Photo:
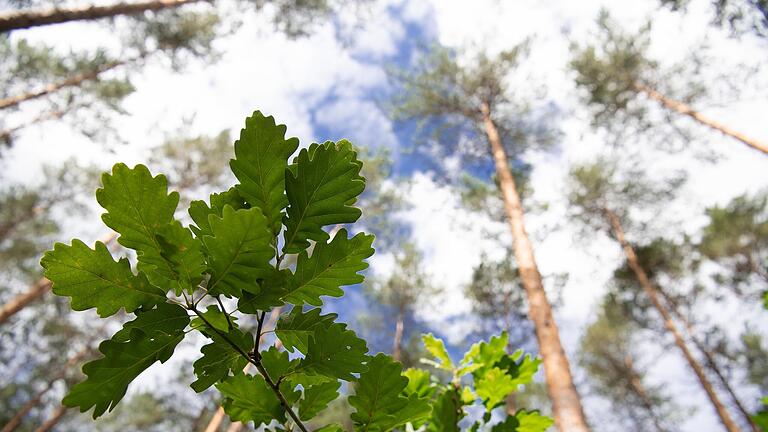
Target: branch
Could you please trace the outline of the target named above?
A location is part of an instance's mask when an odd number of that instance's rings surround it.
[[[279,399],[281,404],[286,412],[292,419],[302,432],[308,432],[308,430],[293,410],[279,389],[279,385],[274,382],[268,374],[261,361],[261,357],[258,351],[255,351],[253,356],[248,354],[240,348],[237,344],[230,340],[227,336],[211,325],[194,305],[188,305],[189,310],[195,313],[204,323],[233,348],[255,366],[270,387]],[[261,327],[265,313],[265,311],[259,321],[259,327]]]

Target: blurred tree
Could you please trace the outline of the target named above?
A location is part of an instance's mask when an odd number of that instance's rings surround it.
[[[593,125],[607,127],[614,124],[617,129],[628,129],[628,124],[640,124],[639,128],[647,128],[646,108],[638,96],[643,95],[659,104],[669,112],[687,116],[699,123],[733,138],[752,148],[768,154],[768,145],[734,130],[705,116],[689,105],[706,91],[703,85],[692,80],[685,83],[686,94],[679,98],[670,97],[674,90],[667,91],[661,87],[673,81],[672,77],[683,75],[686,71],[674,68],[668,71],[661,70],[658,63],[650,58],[647,53],[650,43],[650,24],[643,27],[638,34],[626,34],[621,32],[604,9],[600,14],[597,21],[600,31],[597,45],[574,46],[574,56],[570,65],[577,75],[575,84],[584,91],[586,103],[593,108]],[[693,59],[685,62],[685,67],[692,65],[697,68],[702,60]]]
[[[523,150],[544,142],[541,135],[548,135],[549,129],[540,123],[534,122],[527,102],[510,96],[507,84],[508,75],[517,67],[527,52],[527,42],[493,56],[482,54],[467,59],[467,63],[463,66],[450,51],[438,47],[421,59],[412,72],[404,71],[393,74],[401,90],[394,99],[394,118],[401,120],[417,119],[424,125],[434,125],[437,130],[450,133],[436,136],[442,145],[448,146],[447,136],[459,136],[460,143],[453,147],[453,152],[465,159],[486,160],[491,156],[494,164],[499,191],[514,240],[514,251],[522,283],[528,296],[529,316],[535,328],[556,424],[561,431],[587,432],[588,427],[559,334],[535,259],[532,246],[524,225],[524,212],[518,188],[510,168],[510,156],[513,162],[519,160]]]
[[[611,297],[607,297],[602,304],[596,321],[589,326],[580,342],[579,362],[589,376],[592,388],[601,396],[609,400],[611,404],[611,411],[615,418],[611,423],[615,426],[616,422],[623,425],[623,430],[644,431],[655,430],[659,432],[674,430],[673,414],[678,410],[660,386],[648,386],[644,379],[649,369],[639,363],[637,330],[632,321],[626,319],[621,306],[615,303]]]
[[[744,365],[747,372],[747,381],[759,388],[762,394],[768,394],[768,349],[763,343],[763,337],[758,333],[747,331],[741,337],[742,346],[737,354],[740,360]]]
[[[703,231],[700,247],[701,254],[721,265],[725,271],[717,275],[718,283],[732,287],[737,294],[744,295],[744,290],[753,287],[761,287],[768,301],[768,190],[751,197],[744,195],[736,197],[725,207],[714,206],[705,211],[710,221]]]
[[[25,7],[0,14],[0,33],[40,26],[76,21],[86,21],[123,16],[146,16],[148,12],[153,12],[176,8],[193,3],[211,3],[212,0],[141,0],[132,2],[120,1],[106,5],[94,4],[46,7],[28,7],[21,2],[10,1]],[[245,6],[253,7],[258,11],[269,5],[275,8],[273,19],[276,28],[290,36],[305,35],[315,21],[328,17],[337,8],[346,3],[330,0],[241,0]]]
[[[0,136],[7,145],[12,144],[15,134],[26,127],[52,120],[66,120],[74,129],[95,140],[105,140],[107,135],[114,132],[111,123],[114,114],[125,114],[121,103],[134,89],[127,77],[152,62],[167,62],[178,71],[192,59],[213,60],[216,56],[212,43],[217,35],[218,15],[212,12],[166,11],[150,18],[133,19],[129,26],[117,26],[116,32],[123,42],[120,55],[113,55],[102,49],[91,52],[71,52],[64,54],[42,44],[32,45],[22,38],[13,43],[7,36],[0,36],[0,51],[4,52],[0,64],[12,72],[1,79],[0,110],[9,110],[17,115],[2,119]],[[19,110],[20,103],[38,101],[33,110]]]
[[[768,38],[768,1],[764,0],[711,0],[714,14],[712,24],[729,30],[732,36],[739,37],[749,33],[761,38]],[[661,4],[668,7],[673,10],[685,10],[690,2],[690,0],[660,0]]]
[[[39,277],[37,262],[41,250],[51,242],[51,237],[59,233],[59,225],[54,222],[57,213],[52,210],[55,203],[71,207],[79,202],[75,198],[85,190],[89,192],[96,189],[94,171],[88,171],[94,180],[87,182],[72,165],[67,165],[40,188],[24,194],[9,192],[6,197],[0,193],[0,198],[11,204],[0,206],[0,248],[0,270],[4,273],[26,268],[27,281],[32,277]],[[168,173],[170,186],[180,191],[183,200],[187,202],[196,194],[206,193],[213,189],[223,189],[234,180],[223,170],[232,156],[230,138],[226,131],[214,136],[203,135],[184,138],[171,138],[155,149],[148,162],[152,168]],[[10,298],[3,298],[4,303],[0,307],[0,326],[28,305],[49,292],[51,285],[47,278],[40,278],[31,284],[28,289]],[[109,232],[100,239],[103,243],[111,243],[114,239],[114,233]]]
[[[664,197],[671,195],[678,180],[660,186],[644,181],[639,172],[627,176],[631,181],[620,181],[617,177],[615,168],[603,160],[589,165],[578,166],[572,170],[569,198],[577,219],[603,232],[609,233],[621,246],[628,266],[653,308],[661,317],[665,327],[700,382],[722,423],[728,431],[735,432],[740,430],[723,403],[719,399],[714,387],[706,375],[703,367],[688,347],[668,307],[664,302],[664,297],[643,266],[634,247],[625,236],[625,224],[631,226],[630,210],[633,205],[640,206],[647,203],[649,208],[653,202],[664,202]]]
[[[482,331],[484,335],[494,335],[506,331],[510,335],[509,348],[525,346],[532,335],[530,324],[526,322],[525,309],[525,293],[520,281],[518,270],[515,265],[513,252],[507,249],[505,258],[499,261],[493,261],[483,254],[480,264],[474,269],[471,281],[465,288],[467,296],[471,302],[473,313],[481,319]]]
[[[404,337],[408,338],[410,334],[405,328],[406,321],[414,319],[420,303],[426,298],[434,294],[435,289],[431,287],[427,276],[424,272],[420,254],[412,243],[401,243],[398,251],[394,253],[394,267],[392,273],[383,279],[374,276],[366,286],[367,293],[380,304],[392,309],[395,314],[392,342],[392,357],[408,366],[418,363],[418,357],[414,358],[410,353],[404,353]]]

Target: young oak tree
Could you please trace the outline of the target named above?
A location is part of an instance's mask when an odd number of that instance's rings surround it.
[[[620,181],[617,177],[615,168],[605,161],[599,161],[595,163],[575,167],[571,172],[571,184],[569,195],[575,218],[595,231],[609,234],[620,246],[625,256],[626,263],[655,311],[659,314],[668,334],[672,336],[675,344],[698,379],[726,430],[736,432],[740,430],[716,392],[703,367],[690,350],[679,327],[665,302],[664,298],[656,284],[651,279],[639,259],[635,248],[625,235],[625,227],[631,226],[630,210],[632,205],[651,205],[669,197],[677,180],[672,180],[673,186],[665,185],[661,187],[643,180],[639,173],[633,173],[631,181]]]
[[[704,115],[689,104],[704,92],[704,88],[700,83],[690,82],[685,86],[687,94],[677,99],[662,88],[681,72],[674,70],[665,71],[648,55],[650,23],[642,28],[638,34],[624,34],[612,20],[606,11],[601,11],[597,21],[600,30],[598,43],[575,47],[571,67],[576,73],[576,85],[584,91],[585,102],[593,108],[593,123],[597,126],[609,127],[612,122],[619,129],[627,129],[628,124],[641,123],[640,128],[647,128],[646,109],[641,96],[654,101],[669,112],[689,117],[700,124],[739,141],[752,148],[768,155],[768,144],[736,131]],[[697,61],[687,62],[696,65]]]
[[[429,126],[429,122],[442,130],[469,132],[462,135],[462,144],[454,147],[455,153],[467,159],[481,159],[487,161],[490,155],[495,167],[496,179],[513,239],[513,248],[522,284],[526,292],[529,308],[529,316],[533,324],[543,362],[549,396],[552,402],[555,421],[559,430],[583,432],[589,429],[553,315],[536,262],[531,242],[525,228],[524,213],[519,190],[510,168],[510,161],[520,160],[522,151],[533,144],[540,125],[529,122],[531,115],[525,102],[510,97],[506,83],[508,76],[518,65],[524,56],[527,44],[521,44],[492,58],[484,54],[469,59],[468,65],[461,65],[452,52],[438,47],[419,62],[414,71],[401,73],[395,76],[402,88],[394,102],[396,119],[420,119]],[[451,147],[444,140],[439,143]]]
[[[191,385],[198,393],[214,385],[222,395],[224,411],[232,420],[307,432],[306,423],[338,396],[341,381],[355,382],[355,394],[348,399],[354,411],[351,416],[357,430],[388,431],[407,424],[426,424],[429,431],[457,430],[462,410],[456,399],[457,389],[434,398],[429,391],[409,391],[420,381],[403,374],[402,366],[383,353],[370,357],[366,343],[332,314],[321,314],[322,296],[343,296],[342,286],[361,283],[367,259],[373,254],[373,236],[361,232],[351,237],[343,227],[331,238],[323,227],[356,222],[362,212],[353,205],[365,186],[356,152],[348,141],[313,144],[288,161],[299,146],[298,138],[285,138],[286,128],[257,111],[247,119],[229,166],[240,183],[224,192],[212,194],[209,201],[192,201],[189,212],[194,224],[187,227],[173,217],[179,200],[178,192],[169,192],[165,176],[153,176],[143,164],[132,168],[120,163],[104,176],[95,197],[106,211],[101,219],[119,234],[118,243],[136,252],[136,273],[126,258],[115,261],[105,246],[98,241],[93,250],[78,239],[68,245],[59,243],[40,260],[56,295],[70,297],[73,310],[95,309],[102,318],[124,311],[136,317],[98,347],[102,357],[82,367],[87,379],[72,388],[62,404],[93,412],[94,419],[117,406],[131,382],[155,362],[166,362],[189,332],[197,331],[210,340],[193,366],[197,378]],[[482,400],[489,412],[535,373],[539,362],[521,353],[506,355],[506,342],[502,336],[500,343],[476,344],[453,375],[476,374],[476,400]],[[497,431],[544,431],[552,421],[533,412],[523,411],[495,426]],[[275,310],[279,317],[274,333],[286,351],[274,347],[259,349],[265,317]],[[437,357],[443,367],[454,369],[443,346]],[[253,316],[258,323],[254,335],[240,324]],[[237,299],[237,309],[227,311],[221,298]],[[295,271],[283,266],[288,256],[297,255]],[[343,430],[332,423],[317,430],[327,432]],[[425,339],[428,349],[435,349],[437,342]],[[289,313],[281,313],[288,304],[293,306]]]

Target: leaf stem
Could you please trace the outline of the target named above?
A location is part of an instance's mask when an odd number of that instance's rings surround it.
[[[225,316],[230,330],[234,328],[234,326],[231,320],[231,318],[229,314],[226,310],[220,298],[220,296],[216,295],[218,296],[215,296],[217,302]]]
[[[252,356],[240,348],[237,344],[230,340],[227,336],[211,325],[195,306],[190,304],[188,307],[193,312],[211,329],[236,350],[240,354],[256,367],[268,385],[276,395],[284,409],[302,432],[309,432],[301,421],[281,392],[278,385],[271,378],[264,367],[261,361],[261,357],[257,347]],[[264,317],[267,313],[263,312],[259,320],[259,334],[263,323]]]

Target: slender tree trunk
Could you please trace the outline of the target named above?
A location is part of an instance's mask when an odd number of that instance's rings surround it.
[[[634,85],[635,90],[644,94],[656,101],[664,107],[680,114],[689,116],[696,121],[701,124],[735,139],[752,148],[762,152],[768,155],[768,145],[734,130],[718,122],[703,115],[685,103],[671,99],[660,93],[654,89],[637,81]]]
[[[666,432],[666,429],[661,424],[655,413],[655,408],[645,387],[634,367],[634,363],[631,356],[626,356],[624,360],[624,365],[628,372],[631,387],[641,400],[642,405],[650,414],[657,432]]]
[[[47,420],[39,427],[34,432],[47,432],[49,431],[60,422],[64,415],[65,415],[68,408],[63,406],[59,406]]]
[[[202,0],[151,0],[136,2],[121,2],[110,5],[93,5],[27,10],[8,12],[0,15],[0,33],[21,29],[54,24],[58,24],[73,21],[92,20],[127,15],[136,15],[146,12],[178,7],[190,3],[200,2]]]
[[[44,295],[51,289],[51,281],[44,277],[36,282],[25,292],[18,295],[0,307],[0,325],[4,324],[7,320],[31,303]],[[108,246],[116,237],[117,233],[111,232],[100,239],[100,241]]]
[[[57,374],[48,381],[43,389],[37,393],[34,397],[18,410],[10,420],[3,428],[0,432],[9,432],[13,431],[18,427],[25,416],[35,407],[39,405],[42,399],[51,389],[56,381],[64,377],[69,368],[73,367],[77,363],[91,351],[87,348],[82,350],[70,358]]]
[[[529,316],[534,325],[544,368],[548,393],[553,405],[553,411],[556,425],[561,432],[585,432],[589,430],[579,396],[574,385],[568,361],[561,343],[557,326],[552,313],[552,309],[545,292],[535,259],[532,246],[524,225],[524,212],[498,131],[491,117],[490,106],[485,102],[481,107],[486,135],[491,147],[500,189],[508,220],[512,233],[515,258],[519,269],[521,280],[527,295],[529,306]]]
[[[208,407],[204,406],[201,410],[198,415],[193,422],[192,427],[192,432],[196,432],[198,431],[203,420],[207,415],[208,413]]]
[[[96,79],[102,74],[117,67],[130,62],[126,60],[120,60],[106,63],[92,70],[74,75],[58,82],[48,84],[41,88],[30,92],[8,97],[0,100],[0,110],[6,109],[17,105],[23,102],[36,99],[48,95],[64,88],[76,86],[80,85],[85,82]]]
[[[396,320],[394,337],[393,341],[392,356],[396,361],[401,361],[402,355],[402,339],[404,328],[404,308],[400,306]]]
[[[204,432],[217,432],[220,426],[223,421],[225,415],[223,407],[220,406],[215,413],[209,422]]]
[[[751,417],[751,416],[720,368],[716,361],[715,356],[701,340],[697,336],[692,324],[680,311],[675,301],[663,290],[659,291],[672,312],[685,327],[690,339],[698,350],[705,358],[707,368],[713,372],[722,386],[730,396],[743,418],[748,423],[752,432],[760,432],[760,430]]]
[[[234,422],[229,425],[226,432],[239,432],[241,431],[243,427],[243,423],[238,421],[239,422]]]
[[[641,286],[655,308],[663,318],[666,329],[674,338],[675,343],[679,348],[707,394],[717,414],[725,428],[730,432],[736,432],[740,431],[723,404],[719,399],[712,385],[707,378],[701,365],[690,352],[669,312],[662,303],[658,292],[649,279],[645,271],[640,264],[633,248],[626,239],[618,216],[608,209],[604,209],[605,215],[611,225],[614,235],[622,247],[629,265]]]

